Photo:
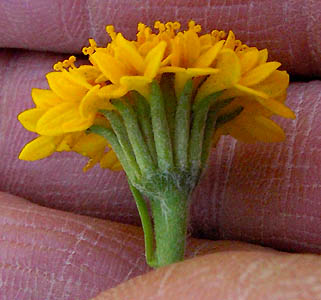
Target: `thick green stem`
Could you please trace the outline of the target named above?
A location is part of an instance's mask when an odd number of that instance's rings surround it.
[[[175,187],[163,193],[151,198],[151,204],[154,223],[154,230],[156,243],[155,262],[156,267],[160,267],[183,260],[184,256],[187,227],[189,204],[187,192],[178,191]]]

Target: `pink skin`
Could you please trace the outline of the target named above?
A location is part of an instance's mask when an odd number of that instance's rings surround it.
[[[32,87],[47,88],[44,75],[50,70],[53,63],[66,57],[62,55],[16,50],[0,50],[1,87],[0,92],[0,190],[58,210],[38,206],[2,192],[0,199],[0,299],[87,299],[128,279],[148,271],[143,258],[143,239],[141,229],[122,223],[139,225],[139,218],[123,173],[113,173],[96,167],[84,174],[81,170],[87,159],[73,153],[55,154],[51,158],[31,163],[17,160],[21,146],[35,136],[22,128],[16,119],[17,113],[32,106],[30,91]],[[320,116],[321,81],[291,83],[287,104],[296,112],[297,120],[279,120],[288,137],[284,143],[245,145],[228,138],[223,139],[213,153],[210,167],[199,188],[195,191],[191,214],[191,231],[195,237],[211,239],[231,239],[249,242],[293,252],[321,253]],[[255,1],[201,1],[196,8],[193,1],[181,1],[174,7],[167,1],[162,1],[158,6],[148,1],[139,7],[122,0],[116,3],[109,1],[56,1],[47,5],[44,1],[33,1],[23,5],[21,1],[6,1],[0,4],[0,46],[64,52],[78,52],[90,36],[105,44],[104,24],[112,23],[129,37],[134,37],[136,22],[141,21],[151,24],[155,19],[187,21],[192,18],[209,28],[232,29],[240,39],[260,48],[269,48],[272,58],[280,61],[293,74],[308,77],[321,75],[320,9],[316,1],[263,1],[259,4]],[[209,291],[214,290],[224,299],[244,295],[251,287],[256,286],[245,299],[264,299],[273,293],[306,290],[313,294],[298,294],[297,299],[318,299],[311,296],[320,295],[320,257],[307,255],[291,255],[256,246],[232,242],[213,242],[206,240],[191,240],[187,255],[215,253],[155,272],[146,274],[135,281],[130,281],[120,288],[128,295],[137,295],[137,299],[159,292],[159,284],[165,280],[167,288],[159,299],[170,299],[170,295],[174,295],[178,284],[174,279],[182,272],[196,274],[201,271],[195,265],[210,266],[200,276],[180,282],[186,288],[194,281],[193,291],[199,291],[205,282],[222,282],[216,286],[206,285]],[[266,275],[267,269],[275,275],[264,288],[260,288],[254,278]],[[117,289],[107,292],[101,299],[112,299],[115,292],[121,300],[126,298]],[[278,272],[274,260],[287,267],[288,272]],[[236,283],[235,295],[229,294],[231,281]],[[225,254],[233,253],[233,268],[228,265],[230,259]],[[257,260],[264,262],[253,268],[248,263]],[[192,293],[188,293],[183,299],[194,299]],[[120,222],[116,223],[92,218],[94,217]],[[152,282],[160,283],[153,287]]]

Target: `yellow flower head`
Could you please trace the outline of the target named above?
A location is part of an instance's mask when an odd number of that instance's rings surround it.
[[[89,46],[83,49],[83,53],[88,55],[90,64],[76,67],[74,56],[53,66],[55,71],[46,74],[50,90],[33,89],[31,94],[36,107],[21,113],[17,118],[27,130],[37,133],[39,137],[27,144],[20,154],[20,159],[35,160],[46,157],[57,151],[75,151],[92,159],[87,168],[98,162],[104,167],[121,170],[121,165],[105,139],[95,134],[86,134],[86,130],[96,123],[108,128],[109,124],[99,110],[115,110],[111,99],[126,97],[132,99],[130,91],[136,91],[148,100],[151,92],[151,83],[155,80],[159,83],[164,76],[171,78],[176,97],[180,97],[187,82],[192,79],[193,89],[193,98],[194,104],[215,92],[220,92],[219,101],[234,99],[219,112],[213,139],[215,145],[222,134],[229,134],[242,141],[249,142],[261,141],[272,142],[284,140],[283,130],[269,118],[274,114],[287,118],[295,118],[294,114],[284,103],[289,80],[287,72],[278,70],[281,64],[277,62],[268,62],[268,51],[246,46],[236,39],[231,30],[227,35],[222,31],[215,30],[209,33],[201,34],[201,26],[190,20],[187,31],[180,30],[179,22],[155,23],[156,34],[149,26],[139,23],[136,41],[129,41],[120,33],[116,33],[113,26],[107,26],[106,30],[112,41],[105,47],[98,47],[93,39],[89,40]]]

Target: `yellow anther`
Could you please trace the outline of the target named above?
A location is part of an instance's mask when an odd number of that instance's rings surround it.
[[[244,45],[240,45],[236,47],[235,52],[241,52],[247,50],[249,47],[247,45],[243,44]]]
[[[235,42],[235,46],[236,48],[241,46],[242,44],[243,43],[239,40],[235,40],[234,44]]]
[[[197,33],[201,31],[201,26],[195,23],[195,21],[191,20],[190,22],[189,20],[188,26],[189,30],[193,31]]]
[[[219,37],[222,39],[226,37],[228,35],[223,31],[219,31]]]
[[[182,25],[178,22],[174,22],[173,25],[173,29],[175,30],[179,30],[181,26]]]
[[[143,33],[145,31],[146,25],[142,23],[138,23],[137,29],[139,33]]]
[[[54,70],[57,71],[62,71],[63,69],[63,63],[61,62],[57,62],[53,67]]]
[[[211,33],[212,38],[214,38],[215,42],[217,42],[226,37],[226,33],[223,31],[213,30]]]
[[[165,27],[164,23],[160,22],[161,21],[156,21],[154,25],[154,28],[159,30],[159,33],[164,32],[166,28]]]
[[[72,68],[76,68],[76,66],[74,64],[76,60],[76,57],[74,56],[70,56],[68,60],[69,62],[69,66]]]
[[[63,66],[64,68],[68,68],[70,65],[69,60],[64,60],[63,62]]]
[[[195,26],[195,21],[191,20],[190,22],[189,20],[188,27],[189,29],[193,29]]]
[[[89,39],[89,41],[90,47],[95,48],[93,49],[97,48],[97,44],[94,39]]]
[[[117,37],[116,36],[115,30],[113,25],[107,25],[106,27],[106,31],[112,40],[113,40]]]
[[[72,64],[76,61],[76,57],[74,56],[70,56],[69,58],[69,62]]]
[[[90,46],[88,47],[83,47],[82,51],[84,55],[89,55],[93,54],[95,50],[97,47],[97,45],[94,39],[89,39],[89,42]]]
[[[70,56],[68,60],[64,60],[63,62],[57,62],[53,67],[54,70],[57,71],[63,71],[64,68],[73,67],[71,68],[76,68],[74,64],[75,60],[76,62],[76,57],[74,56]]]

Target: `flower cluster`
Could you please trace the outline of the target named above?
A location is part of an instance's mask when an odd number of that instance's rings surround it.
[[[221,110],[213,137],[215,145],[221,135],[231,135],[237,139],[246,142],[262,141],[267,142],[276,142],[284,139],[283,130],[269,118],[274,114],[287,118],[295,118],[294,114],[284,103],[289,80],[287,72],[278,70],[281,64],[277,62],[267,62],[268,51],[246,46],[236,39],[231,30],[227,35],[222,31],[215,30],[210,33],[200,35],[201,27],[191,20],[186,31],[180,31],[180,24],[176,22],[162,23],[157,21],[154,26],[158,33],[153,33],[152,29],[142,24],[138,25],[137,40],[129,41],[120,33],[115,32],[113,26],[107,26],[106,30],[112,41],[105,47],[98,47],[94,40],[89,40],[90,45],[82,50],[88,56],[91,64],[75,67],[75,56],[54,65],[54,72],[46,74],[50,90],[33,89],[31,94],[36,107],[21,113],[17,118],[27,130],[37,133],[38,137],[27,144],[19,155],[22,160],[36,160],[44,158],[57,151],[74,151],[90,158],[85,170],[99,162],[102,168],[117,170],[122,168],[114,152],[105,138],[93,133],[85,133],[93,124],[109,128],[109,122],[99,110],[114,110],[112,99],[125,97],[130,98],[132,91],[136,91],[148,100],[152,81],[160,81],[164,74],[170,74],[173,81],[175,93],[178,98],[189,79],[193,82],[194,103],[215,92],[221,92],[218,100],[234,99]],[[228,118],[239,108],[243,109],[232,118]]]

